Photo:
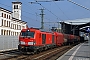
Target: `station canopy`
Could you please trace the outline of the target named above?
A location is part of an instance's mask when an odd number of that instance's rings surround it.
[[[79,31],[77,32],[82,31],[83,32],[87,32],[86,28],[87,29],[88,28],[89,30],[90,26],[90,18],[82,18],[84,19],[80,19],[70,20],[66,20],[61,23],[61,27],[64,31],[65,30],[67,31],[64,33],[69,33],[69,35],[72,31],[72,35],[73,33],[72,29],[73,31],[73,28],[75,32],[74,33],[75,33],[77,29]],[[70,31],[71,29],[71,32]],[[78,32],[78,34],[79,34],[79,33]]]
[[[69,20],[64,21],[65,23],[75,25],[81,25],[85,24],[90,23],[90,18],[83,18],[85,19],[81,19]]]

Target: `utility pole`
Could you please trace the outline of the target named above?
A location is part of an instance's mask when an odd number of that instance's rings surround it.
[[[43,21],[45,13],[44,15],[44,9],[40,9],[41,11],[41,15],[40,13],[41,17],[41,29],[44,29],[44,21]]]

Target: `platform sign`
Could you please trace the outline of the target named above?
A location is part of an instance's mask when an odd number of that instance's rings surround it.
[[[88,32],[90,32],[90,27],[85,30]]]
[[[89,34],[86,34],[86,36],[89,36]]]

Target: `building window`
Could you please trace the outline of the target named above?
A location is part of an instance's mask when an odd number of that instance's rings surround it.
[[[16,33],[15,31],[15,35],[16,37]]]
[[[12,37],[12,33],[11,31],[11,35]]]
[[[2,27],[3,25],[3,18],[2,20]]]
[[[4,35],[6,35],[6,30],[4,30]]]
[[[9,31],[9,37],[10,35],[10,29]]]
[[[9,22],[9,28],[10,26],[10,20]]]
[[[3,35],[3,28],[1,31],[1,35]]]
[[[8,20],[8,16],[7,14],[7,18]]]
[[[21,26],[19,24],[19,30],[21,30]]]
[[[18,29],[18,24],[17,26],[17,31]]]
[[[6,32],[6,35],[8,35],[8,29]]]
[[[9,14],[9,18],[10,20],[10,16]]]
[[[14,24],[12,24],[12,28],[14,29]]]
[[[18,31],[17,34],[18,36]]]
[[[4,20],[4,26],[6,26],[6,20]]]
[[[11,30],[12,28],[12,22],[11,24]]]
[[[8,20],[7,22],[7,28],[8,26]]]
[[[14,23],[13,25],[13,30],[14,28]]]
[[[14,24],[12,24],[12,29],[14,29]]]
[[[14,9],[18,9],[18,5],[14,5]]]
[[[4,14],[4,18],[6,18],[6,14]]]
[[[14,33],[13,31],[13,35],[14,37]]]
[[[2,12],[2,16],[3,18],[3,14]]]

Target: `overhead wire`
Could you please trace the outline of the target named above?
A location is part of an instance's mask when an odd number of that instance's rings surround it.
[[[35,20],[33,19],[23,15],[24,18],[27,18],[27,20],[31,20],[29,19]],[[35,26],[35,24],[30,24],[31,26]],[[29,23],[28,22],[28,24],[29,24]]]
[[[22,10],[22,12],[33,15],[35,16],[35,14]],[[11,6],[0,3],[1,5],[6,6],[10,8],[13,8]],[[39,16],[39,15],[38,14],[38,16]],[[33,20],[34,20],[34,19],[33,18]]]
[[[29,14],[30,14],[40,17],[39,13],[38,15],[37,12],[36,13],[35,11],[36,15],[29,12],[23,11],[25,12]],[[24,5],[30,6],[29,5],[24,3]],[[45,19],[46,19],[50,20],[51,19],[49,19],[45,17]],[[36,20],[37,20],[37,19],[36,18]],[[53,20],[51,20],[51,21],[52,21]],[[39,22],[40,22],[40,21],[39,20]]]
[[[76,5],[89,11],[90,11],[90,9],[82,5],[75,2],[71,0],[67,0],[67,1],[72,3]],[[83,16],[86,14],[83,15],[81,16]],[[89,13],[85,13],[87,14]]]
[[[51,20],[48,18],[45,17],[45,19],[48,19],[49,21]],[[40,15],[39,14],[36,14],[36,16],[39,16],[40,17]],[[24,3],[25,5],[29,6],[29,5]],[[35,14],[32,14],[31,12],[30,14],[35,15]],[[26,13],[29,13],[29,12],[26,12]],[[37,13],[37,12],[34,12]],[[32,4],[32,3],[31,4]],[[25,11],[24,11],[25,12]],[[51,21],[52,21],[52,20]]]
[[[36,0],[36,2],[28,2],[32,4],[35,3],[40,5],[44,8],[43,9],[49,10],[48,11],[54,15],[54,16],[58,18],[57,16],[48,9],[45,7],[40,3],[39,4]],[[44,18],[49,20],[51,19],[46,18]],[[46,23],[48,22],[43,22]],[[59,17],[59,19],[60,19],[60,18]],[[51,20],[51,21],[52,21],[53,20]],[[56,23],[56,22],[55,21],[55,23]],[[50,25],[50,24],[49,23],[49,25]]]
[[[69,21],[70,19],[64,12],[55,2],[54,3],[59,9],[63,14],[64,15],[65,15],[67,19],[68,17]]]
[[[2,5],[6,7],[12,8],[11,7],[11,6],[0,3]]]
[[[38,12],[35,12],[36,14],[36,16],[39,16],[40,17],[39,13],[38,15],[37,13]],[[31,13],[24,11],[25,12],[31,15]],[[30,6],[28,5],[24,3],[24,5]],[[45,18],[46,19],[50,20],[51,19]],[[32,14],[32,15],[34,15],[34,14]],[[25,15],[24,17],[26,17]],[[36,18],[36,20],[37,20],[37,19]],[[46,23],[46,25],[47,25],[47,24]]]
[[[46,10],[53,14],[54,16],[57,17],[57,19],[60,19],[61,21],[64,21],[53,13],[52,13],[53,12],[48,9],[41,4],[40,3],[38,3],[38,1],[36,1],[38,5],[38,4],[41,5],[43,8],[45,8]],[[57,23],[57,22],[54,22],[54,26],[55,26],[55,23]],[[59,22],[59,21],[58,22]]]
[[[36,1],[36,3],[40,5],[45,9],[55,16],[56,18],[57,16],[57,19],[63,20],[60,18],[51,11],[45,7],[40,3]]]
[[[90,11],[90,9],[86,7],[75,2],[71,0],[66,0],[72,3],[85,9],[89,11]]]
[[[62,20],[58,17],[48,9],[41,4],[40,5],[50,12],[52,14],[58,18],[56,19],[59,19]],[[21,10],[25,13],[29,13],[27,14],[36,15],[34,14],[33,14],[29,12],[28,12]],[[4,4],[1,4],[10,8],[12,7]],[[37,16],[39,16],[38,14]],[[38,2],[37,1],[37,3],[38,3]],[[22,14],[22,16],[23,16],[23,15]],[[47,18],[46,17],[46,19],[47,19]],[[50,19],[49,18],[49,20],[50,20]],[[37,21],[37,20],[36,19],[36,21]]]
[[[49,21],[53,21],[45,17],[45,19],[49,20]],[[30,6],[24,3],[24,5]],[[40,17],[41,16],[36,14],[36,16],[39,16]],[[26,13],[29,13],[29,12],[26,12]],[[32,15],[35,15],[35,14],[32,14]],[[49,24],[49,26],[51,25]],[[25,11],[24,11],[25,12]],[[35,12],[36,13],[36,12]],[[36,20],[37,20],[37,19]],[[45,22],[44,22],[45,23]],[[47,25],[47,24],[46,25]]]

